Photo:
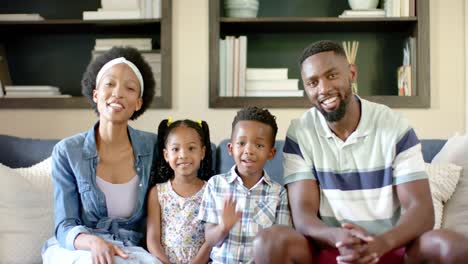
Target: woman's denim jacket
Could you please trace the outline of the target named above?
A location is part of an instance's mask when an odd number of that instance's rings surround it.
[[[94,129],[98,123],[88,131],[60,141],[54,148],[52,156],[52,172],[54,188],[55,223],[55,236],[61,246],[74,251],[74,241],[80,233],[87,233],[109,237],[121,242],[127,246],[138,245],[145,231],[146,205],[145,203],[156,140],[157,138],[155,134],[136,130],[128,126],[128,132],[133,148],[135,160],[134,168],[139,178],[139,193],[134,212],[130,218],[108,218],[105,195],[96,185],[96,169],[99,159],[96,146]]]

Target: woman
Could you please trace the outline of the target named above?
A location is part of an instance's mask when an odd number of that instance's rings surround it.
[[[125,263],[160,263],[156,259],[138,245],[143,237],[145,210],[145,201],[156,139],[156,135],[136,130],[128,126],[128,121],[136,119],[148,108],[154,95],[155,82],[150,67],[135,48],[113,48],[89,64],[82,80],[82,93],[86,96],[99,117],[99,121],[88,131],[63,140],[56,145],[53,151],[52,173],[54,185],[55,225],[55,236],[47,241],[43,250],[43,263],[97,263],[102,264]]]

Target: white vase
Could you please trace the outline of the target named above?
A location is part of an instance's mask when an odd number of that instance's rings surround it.
[[[355,10],[356,9],[376,9],[378,5],[379,1],[380,0],[348,0],[349,6],[350,4],[351,9]]]
[[[257,0],[225,0],[224,2],[225,14],[226,17],[230,17],[247,18],[257,17],[258,10],[259,6],[259,1]]]

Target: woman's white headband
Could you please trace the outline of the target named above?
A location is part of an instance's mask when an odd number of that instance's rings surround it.
[[[124,57],[121,57],[111,60],[102,66],[102,67],[98,73],[96,79],[96,84],[97,86],[99,82],[103,76],[105,72],[113,66],[117,64],[124,63],[130,67],[133,71],[139,80],[141,93],[141,97],[143,96],[144,86],[143,78],[139,70],[136,66],[135,64],[128,60],[127,61]]]

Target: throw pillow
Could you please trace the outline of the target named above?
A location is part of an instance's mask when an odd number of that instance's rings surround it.
[[[468,133],[467,135],[455,136],[447,140],[447,142],[433,159],[432,163],[452,163],[462,167],[463,171],[458,184],[453,195],[444,206],[444,210],[442,228],[447,228],[468,236],[468,202],[466,198],[468,195]]]
[[[14,169],[17,173],[27,180],[35,187],[41,190],[51,194],[53,200],[53,183],[51,171],[52,171],[52,158],[50,157],[30,167],[24,168],[18,168]]]
[[[48,193],[40,190],[20,175],[15,170],[0,164],[0,214],[2,218],[2,223],[0,226],[0,254],[2,263],[42,263],[41,256],[41,247],[46,240],[53,235],[53,204]]]
[[[426,164],[425,168],[429,178],[431,192],[435,215],[435,220],[434,229],[438,229],[441,227],[443,212],[444,203],[451,197],[459,180],[460,174],[462,168],[454,164]]]

